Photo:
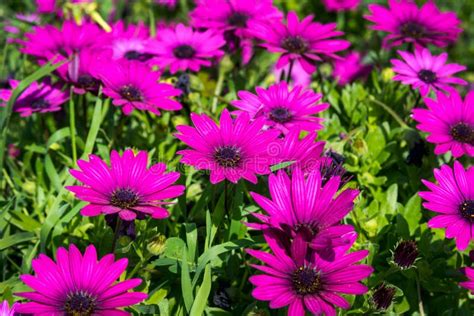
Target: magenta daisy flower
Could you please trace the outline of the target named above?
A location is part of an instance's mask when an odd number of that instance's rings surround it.
[[[429,98],[424,99],[427,109],[418,108],[413,110],[412,118],[418,122],[417,128],[422,131],[429,133],[427,141],[436,145],[435,150],[435,154],[439,155],[451,151],[452,155],[457,158],[465,154],[471,157],[474,157],[474,92],[469,92],[463,101],[461,97],[457,91],[452,91],[450,95],[446,95],[441,92],[437,92],[437,101]]]
[[[126,258],[114,261],[114,254],[108,254],[98,261],[96,250],[93,245],[88,245],[83,256],[75,245],[69,245],[69,251],[62,247],[57,250],[55,262],[44,254],[33,260],[32,267],[36,276],[28,275],[19,276],[21,280],[35,291],[16,293],[16,295],[27,299],[32,302],[22,303],[17,306],[17,312],[38,315],[95,315],[99,316],[118,315],[131,315],[121,308],[137,304],[147,298],[147,294],[139,292],[130,292],[129,290],[139,285],[143,281],[139,279],[132,279],[116,282],[127,266],[128,262]]]
[[[345,34],[336,30],[337,23],[323,24],[312,22],[314,16],[310,15],[300,21],[295,12],[290,11],[287,16],[287,25],[283,24],[281,21],[268,23],[253,23],[253,31],[255,36],[265,42],[261,45],[273,53],[282,53],[277,63],[277,68],[280,68],[297,59],[305,71],[312,74],[316,69],[316,63],[322,60],[321,56],[326,56],[332,58],[339,58],[335,53],[346,49],[351,45],[349,41],[332,38]]]
[[[325,258],[334,258],[334,247],[346,245],[350,237],[354,232],[354,228],[350,225],[340,225],[341,220],[353,209],[355,198],[360,194],[358,190],[348,189],[344,190],[337,195],[341,181],[340,177],[336,176],[328,180],[326,184],[322,186],[322,179],[320,171],[316,169],[308,173],[306,177],[299,167],[293,168],[291,178],[283,171],[270,175],[268,180],[271,199],[251,191],[251,196],[255,201],[268,215],[253,213],[263,224],[248,224],[254,228],[266,230],[278,230],[278,236],[282,236],[282,241],[295,238],[297,235],[301,235],[305,241],[310,242],[312,248]]]
[[[255,287],[251,294],[256,300],[269,301],[270,308],[279,309],[288,306],[288,316],[306,316],[306,310],[315,315],[325,315],[329,316],[336,315],[336,307],[346,309],[350,308],[350,303],[340,294],[359,295],[366,293],[369,289],[359,282],[366,278],[373,272],[373,268],[367,265],[361,265],[355,264],[368,256],[368,251],[362,250],[347,254],[339,252],[334,261],[329,262],[322,259],[315,253],[309,255],[306,243],[299,238],[292,242],[290,254],[286,253],[285,249],[272,234],[265,233],[265,238],[273,254],[257,250],[246,250],[250,255],[264,262],[265,266],[252,264],[251,266],[265,273],[264,274],[251,276],[249,280]]]
[[[181,94],[181,90],[175,88],[170,84],[158,82],[160,76],[159,72],[152,71],[144,64],[134,61],[120,60],[108,64],[101,68],[99,76],[104,85],[103,93],[113,99],[112,103],[116,106],[122,107],[123,113],[129,116],[134,109],[145,111],[149,111],[160,116],[160,109],[172,111],[183,108],[179,102],[171,98]]]
[[[229,50],[232,51],[240,47],[242,48],[242,56],[244,64],[248,62],[251,58],[253,49],[251,40],[253,37],[252,31],[248,28],[250,24],[258,22],[263,23],[280,20],[283,14],[273,5],[271,0],[257,0],[253,1],[241,0],[232,0],[228,1],[214,0],[202,0],[197,2],[197,7],[190,13],[192,25],[197,28],[204,28],[213,30],[224,33],[224,38],[226,39]]]
[[[21,42],[23,45],[22,52],[29,55],[35,56],[42,63],[51,60],[60,61],[66,59],[72,59],[73,55],[78,53],[85,49],[96,47],[106,44],[110,39],[109,35],[102,30],[97,25],[90,22],[83,22],[80,26],[72,21],[65,21],[61,29],[51,25],[33,27],[33,32],[25,34],[26,40]],[[60,67],[67,69],[67,64]]]
[[[361,1],[362,0],[322,0],[323,3],[326,8],[326,10],[339,12],[341,11],[354,10],[360,5]]]
[[[468,281],[462,282],[459,283],[459,285],[470,290],[473,295],[474,293],[474,268],[466,267],[463,268],[465,274],[468,279]]]
[[[163,163],[159,163],[147,168],[148,160],[148,152],[142,151],[135,155],[132,150],[128,148],[121,157],[116,151],[112,151],[110,161],[110,168],[105,162],[95,155],[89,155],[89,162],[82,160],[77,161],[80,170],[70,170],[71,175],[81,182],[83,186],[68,186],[67,189],[75,194],[78,199],[89,202],[80,212],[85,216],[97,216],[101,214],[118,214],[122,220],[134,220],[138,215],[149,215],[153,218],[162,219],[168,217],[170,213],[162,206],[170,203],[162,201],[175,198],[183,194],[184,186],[174,184],[181,175],[177,172],[165,173],[167,166]]]
[[[388,9],[384,6],[376,4],[370,4],[369,8],[371,15],[366,15],[365,18],[374,23],[373,29],[389,33],[384,40],[384,46],[389,47],[398,46],[404,43],[414,43],[418,46],[426,46],[430,44],[441,47],[444,47],[456,41],[462,30],[459,26],[460,21],[454,12],[440,12],[433,1],[427,1],[420,9],[414,1],[408,0],[388,0]]]
[[[61,78],[73,86],[73,91],[78,94],[83,94],[87,92],[97,93],[101,82],[99,77],[100,71],[107,59],[107,55],[96,49],[86,49],[74,55],[66,70],[61,66],[58,71]]]
[[[221,49],[225,42],[222,36],[211,30],[200,32],[194,30],[182,24],[178,24],[174,29],[164,29],[159,32],[155,41],[150,46],[150,52],[157,56],[152,59],[153,63],[163,68],[169,67],[171,73],[174,74],[180,70],[183,71],[190,70],[195,72],[199,71],[201,66],[210,67],[213,59],[222,57],[224,53]]]
[[[454,169],[447,165],[443,165],[440,169],[434,169],[434,174],[437,184],[422,179],[422,181],[430,191],[419,192],[419,195],[426,201],[422,205],[427,209],[440,214],[432,218],[428,223],[429,228],[446,228],[446,238],[454,238],[458,249],[462,251],[466,249],[472,239],[474,239],[473,233],[474,229],[474,191],[471,184],[474,183],[474,167],[464,168],[460,162],[454,161]]]
[[[61,110],[61,105],[69,99],[69,93],[66,91],[62,91],[62,84],[51,84],[49,77],[41,83],[34,82],[24,90],[14,103],[14,111],[18,112],[23,117],[31,116],[34,113],[42,113],[53,112]],[[0,103],[0,106],[5,106],[11,96],[14,89],[19,85],[19,81],[15,80],[9,80],[11,89],[0,89],[0,100],[5,101]]]
[[[288,169],[299,168],[305,173],[306,173],[319,168],[325,159],[322,155],[324,149],[325,143],[324,141],[315,142],[316,137],[316,133],[312,132],[306,135],[304,138],[300,139],[301,130],[298,128],[293,128],[286,134],[284,138],[270,147],[269,150],[270,155],[276,156],[279,160],[280,163],[285,162],[292,162]]]
[[[138,25],[130,24],[126,27],[123,22],[120,21],[114,24],[111,32],[112,38],[109,46],[112,50],[112,58],[116,60],[119,59],[136,60],[145,62],[151,59],[154,55],[148,50],[151,42],[149,30],[141,21]]]
[[[236,184],[240,177],[253,183],[257,182],[257,175],[270,174],[270,167],[276,160],[269,155],[269,147],[278,137],[279,131],[261,131],[264,123],[263,118],[252,121],[247,113],[243,113],[233,120],[226,108],[221,114],[219,127],[208,115],[192,113],[191,118],[195,127],[181,125],[177,127],[178,133],[174,135],[192,149],[180,150],[178,154],[183,155],[181,162],[185,164],[194,166],[198,170],[210,170],[210,182],[215,184],[226,179]]]
[[[452,76],[455,74],[466,69],[466,67],[458,64],[446,64],[448,53],[443,53],[437,56],[432,55],[428,48],[423,49],[416,49],[414,54],[403,51],[397,51],[404,61],[393,59],[391,61],[394,71],[397,75],[393,79],[407,85],[411,85],[414,89],[419,89],[422,96],[426,96],[430,90],[436,91],[440,90],[451,91],[454,89],[449,85],[453,84],[466,85],[467,82],[459,78]]]
[[[16,308],[17,304],[16,303],[12,304],[11,309],[7,300],[5,300],[1,303],[0,308],[0,316],[15,316],[16,312]]]
[[[306,72],[296,60],[294,64],[293,64],[289,82],[290,85],[299,85],[304,87],[302,88],[308,88],[311,83],[311,75]],[[273,73],[275,77],[277,82],[285,81],[286,78],[290,70],[290,66],[289,64],[282,68],[276,68],[276,64],[273,68]]]
[[[372,67],[363,63],[361,54],[358,52],[351,52],[341,59],[336,60],[332,63],[334,67],[332,75],[337,81],[340,86],[343,86],[352,82],[360,78],[366,77],[371,71]]]
[[[241,100],[232,101],[231,104],[240,110],[234,112],[238,114],[245,112],[249,113],[252,118],[265,117],[265,126],[277,129],[284,133],[295,126],[306,131],[313,131],[323,129],[322,123],[323,119],[315,115],[329,108],[329,103],[317,103],[322,99],[322,94],[316,93],[309,89],[303,90],[303,86],[296,86],[290,89],[285,81],[273,85],[266,89],[259,87],[256,88],[257,96],[247,91],[239,91],[238,95]]]

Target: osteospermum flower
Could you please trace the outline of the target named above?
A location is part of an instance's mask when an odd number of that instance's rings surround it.
[[[325,110],[329,107],[329,103],[318,103],[323,95],[308,89],[303,90],[303,86],[295,86],[293,89],[289,88],[286,82],[281,82],[271,86],[267,89],[256,87],[257,96],[247,91],[239,91],[238,95],[241,100],[232,101],[231,104],[240,110],[234,112],[237,114],[245,112],[250,114],[251,118],[257,118],[261,117],[265,118],[265,126],[277,129],[285,133],[294,126],[306,131],[313,131],[323,129],[322,123],[323,119],[315,115]]]
[[[460,162],[454,161],[454,169],[447,165],[443,165],[440,169],[435,169],[434,174],[437,184],[424,180],[421,181],[431,190],[418,193],[425,201],[423,207],[439,214],[432,218],[428,223],[429,228],[446,228],[446,238],[454,238],[458,249],[462,251],[468,247],[470,240],[474,238],[472,232],[474,228],[473,222],[474,218],[474,191],[471,184],[474,183],[474,167],[464,168]]]
[[[108,47],[112,49],[112,58],[116,60],[119,59],[135,60],[143,62],[149,61],[154,55],[148,50],[151,42],[149,30],[141,21],[138,25],[130,24],[126,27],[123,22],[119,21],[113,25],[111,35],[112,39]]]
[[[299,85],[305,88],[309,87],[311,83],[311,75],[306,72],[299,63],[300,62],[295,61],[293,65],[289,80],[289,85]],[[284,67],[280,68],[273,67],[273,73],[275,77],[277,82],[286,81],[287,77],[290,70],[290,66],[289,64]]]
[[[69,99],[69,93],[66,91],[62,91],[62,84],[52,84],[49,79],[49,78],[40,83],[34,82],[24,90],[16,100],[13,107],[14,111],[18,112],[23,117],[31,116],[34,113],[44,113],[57,111],[61,110],[61,105]],[[0,107],[5,105],[11,97],[14,89],[18,87],[20,81],[14,80],[9,80],[11,89],[0,89],[0,100],[5,101],[0,103]]]
[[[346,309],[350,308],[350,303],[340,294],[360,295],[366,293],[368,289],[359,282],[374,272],[371,266],[355,264],[368,256],[368,251],[362,250],[347,254],[340,252],[331,263],[322,259],[316,253],[308,254],[308,248],[304,242],[298,238],[291,245],[291,254],[286,253],[284,247],[270,234],[265,234],[265,238],[273,254],[257,250],[246,250],[250,255],[264,262],[265,266],[251,264],[254,268],[264,272],[264,274],[251,276],[249,280],[255,287],[251,294],[256,300],[269,301],[269,307],[273,309],[288,307],[288,316],[304,316],[306,310],[315,315],[336,315],[336,307]]]
[[[451,151],[452,155],[457,158],[465,154],[471,157],[474,156],[474,92],[469,92],[463,101],[461,97],[457,91],[452,91],[449,96],[441,92],[437,92],[437,101],[429,98],[424,99],[427,109],[418,108],[413,110],[412,118],[418,122],[417,128],[422,131],[429,133],[427,141],[436,145],[435,150],[435,154],[439,155]]]
[[[0,316],[14,316],[16,312],[16,308],[17,304],[15,302],[10,308],[9,304],[7,300],[5,300],[1,303],[0,308]]]
[[[460,21],[454,12],[440,12],[434,1],[427,1],[420,9],[414,1],[408,0],[388,0],[389,8],[376,4],[369,4],[370,15],[366,15],[365,18],[370,21],[376,23],[372,27],[373,29],[389,33],[384,40],[384,46],[389,47],[398,46],[404,43],[413,43],[419,46],[424,46],[431,44],[441,47],[444,47],[451,43],[455,42],[462,30],[459,26]]]
[[[287,24],[283,24],[281,21],[268,23],[253,23],[253,31],[255,36],[265,42],[261,45],[273,53],[282,53],[277,63],[277,68],[283,67],[289,63],[297,60],[306,72],[313,73],[316,69],[316,63],[322,60],[323,55],[334,59],[338,57],[335,53],[346,49],[350,46],[349,41],[332,38],[345,34],[336,30],[337,23],[323,24],[312,22],[313,16],[308,16],[300,21],[295,12],[290,11],[287,16]]]
[[[278,158],[279,162],[292,162],[288,169],[299,168],[305,173],[309,172],[321,166],[325,159],[322,155],[324,149],[325,143],[324,141],[315,142],[316,136],[317,136],[315,132],[311,132],[301,139],[300,138],[301,130],[298,128],[293,128],[287,133],[283,139],[269,147],[269,154]]]
[[[96,25],[90,22],[84,22],[80,25],[68,20],[63,23],[61,30],[52,25],[38,26],[33,27],[33,32],[25,34],[26,40],[20,42],[24,47],[20,50],[26,54],[34,56],[38,59],[41,64],[49,60],[60,61],[67,59],[72,59],[73,55],[77,54],[83,50],[104,45],[110,40],[110,37],[101,29]],[[68,66],[66,64],[61,66],[66,71]]]
[[[97,93],[101,82],[99,77],[100,71],[105,61],[107,60],[107,56],[97,50],[91,49],[85,49],[77,54],[76,53],[68,65],[67,69],[60,68],[58,71],[62,78],[73,86],[73,91],[78,94],[83,94],[87,92]]]
[[[278,235],[284,240],[301,235],[305,241],[310,242],[312,248],[325,258],[334,258],[334,247],[346,245],[353,234],[354,228],[350,225],[341,225],[340,221],[353,209],[354,199],[358,196],[359,190],[347,189],[335,196],[338,191],[341,180],[338,176],[332,178],[323,186],[320,170],[316,169],[308,173],[306,177],[299,167],[292,168],[292,174],[290,178],[284,171],[280,171],[276,174],[270,174],[268,182],[271,199],[251,191],[251,196],[255,201],[268,215],[253,213],[263,224],[248,224],[253,228],[266,230],[270,229],[278,231]]]
[[[260,22],[266,23],[270,21],[275,21],[281,19],[282,13],[273,5],[271,0],[257,0],[253,1],[241,0],[232,0],[228,1],[214,0],[199,0],[194,10],[190,14],[192,25],[197,28],[205,28],[214,30],[218,32],[223,32],[227,42],[227,46],[231,52],[241,46],[242,50],[242,56],[244,64],[250,60],[253,50],[251,40],[253,36],[252,32],[249,28],[249,24]]]
[[[147,294],[139,292],[128,292],[133,288],[138,286],[142,281],[141,279],[132,279],[116,282],[127,266],[128,262],[126,258],[114,261],[114,254],[108,254],[98,261],[96,250],[93,245],[88,245],[83,256],[75,245],[69,245],[69,251],[62,247],[57,250],[56,257],[56,262],[43,254],[32,261],[32,266],[36,276],[28,275],[19,276],[21,280],[35,291],[16,293],[16,295],[31,301],[17,305],[17,312],[38,315],[96,315],[100,316],[117,315],[131,315],[120,308],[136,304],[147,298]]]
[[[184,126],[177,126],[178,133],[174,135],[192,149],[180,150],[178,154],[183,155],[181,162],[185,164],[194,166],[198,170],[210,170],[210,182],[215,184],[226,179],[234,183],[243,178],[253,183],[257,182],[257,174],[270,174],[270,165],[276,161],[268,153],[270,145],[278,138],[279,131],[261,131],[265,122],[263,118],[252,121],[247,113],[243,113],[233,120],[228,111],[224,110],[221,115],[219,127],[208,115],[191,113],[191,119],[196,127]]]
[[[207,67],[211,66],[213,59],[222,57],[224,53],[221,49],[225,42],[222,35],[218,34],[211,30],[203,32],[194,31],[191,27],[187,27],[182,24],[178,24],[174,29],[163,29],[157,35],[156,40],[150,46],[150,52],[156,55],[152,61],[157,65],[164,68],[169,67],[171,73],[175,73],[180,70],[183,71],[190,70],[196,72],[203,66]]]
[[[398,51],[399,55],[402,57],[403,61],[396,59],[392,59],[393,69],[396,74],[393,79],[407,85],[411,85],[415,89],[419,89],[422,96],[426,96],[430,90],[436,91],[440,90],[449,91],[453,90],[452,84],[466,85],[467,82],[452,75],[466,69],[466,67],[458,64],[446,64],[448,53],[443,53],[438,56],[432,55],[429,49],[417,49],[414,54],[403,51]]]
[[[341,59],[338,59],[333,62],[334,67],[332,75],[337,81],[339,85],[343,86],[352,82],[360,78],[364,78],[369,74],[371,70],[371,66],[363,63],[361,54],[358,52],[351,52]]]
[[[473,292],[474,294],[474,268],[468,267],[464,267],[464,269],[463,269],[465,274],[468,279],[468,281],[460,282],[459,285],[470,290],[472,294]]]
[[[165,173],[167,166],[163,163],[159,163],[147,168],[148,160],[147,152],[142,151],[135,155],[132,150],[128,149],[120,156],[116,151],[112,151],[110,159],[110,168],[105,162],[95,155],[89,155],[89,161],[79,160],[78,165],[81,170],[70,170],[71,175],[81,182],[83,186],[70,186],[66,188],[76,194],[76,198],[89,202],[80,212],[85,216],[97,216],[101,214],[118,214],[122,220],[134,220],[138,214],[150,215],[154,218],[161,219],[169,216],[168,211],[162,206],[169,203],[163,201],[182,195],[185,186],[174,184],[180,176],[178,172]]]
[[[181,91],[166,83],[158,83],[160,76],[159,72],[152,71],[145,65],[135,61],[131,61],[121,60],[112,62],[101,69],[99,76],[104,85],[103,93],[113,99],[112,103],[116,106],[122,107],[122,110],[125,115],[130,115],[134,109],[149,111],[160,116],[160,109],[174,111],[182,108],[181,104],[170,98],[180,95]]]
[[[339,12],[340,11],[355,10],[360,4],[361,0],[324,0],[322,1],[328,11],[335,11]]]

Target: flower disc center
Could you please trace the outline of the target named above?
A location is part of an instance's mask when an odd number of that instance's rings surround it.
[[[308,48],[308,44],[307,43],[304,39],[299,36],[289,36],[283,40],[281,46],[285,49],[292,53],[298,54],[302,54],[306,52]]]
[[[80,291],[71,293],[67,296],[66,301],[64,305],[64,311],[67,316],[90,316],[94,314],[97,305],[96,298],[89,294],[85,292]]]
[[[121,188],[114,191],[111,197],[110,202],[112,205],[118,207],[122,209],[129,209],[137,205],[139,201],[139,197],[135,192],[130,189],[127,189]]]
[[[468,124],[462,122],[457,124],[452,127],[450,133],[454,140],[458,141],[459,142],[474,145],[474,127]]]
[[[437,78],[436,73],[433,72],[433,71],[425,69],[421,70],[420,70],[418,74],[419,79],[428,84],[431,84],[437,81]]]
[[[216,149],[214,153],[214,158],[219,165],[223,167],[228,167],[232,168],[237,167],[241,160],[241,154],[240,149],[234,146],[223,146]]]
[[[271,110],[269,114],[269,118],[274,121],[278,123],[285,123],[291,120],[292,119],[292,115],[290,111],[287,108],[283,107],[276,107],[272,109]]]
[[[173,51],[174,56],[180,59],[187,59],[191,58],[195,55],[196,51],[195,50],[192,46],[184,44],[183,44],[174,48]]]
[[[295,290],[297,294],[302,295],[314,294],[320,290],[321,286],[321,281],[319,272],[312,268],[303,266],[297,269],[297,270],[293,272],[292,279],[293,285]]]
[[[467,219],[468,220],[473,220],[474,218],[474,200],[466,200],[459,206],[459,210],[463,218]]]
[[[132,102],[137,101],[142,101],[143,98],[141,93],[139,89],[131,85],[128,85],[121,88],[120,91],[121,96],[127,100]]]

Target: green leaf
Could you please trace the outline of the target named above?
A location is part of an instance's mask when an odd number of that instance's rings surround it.
[[[190,315],[193,316],[200,316],[204,314],[204,310],[207,305],[208,298],[211,290],[211,285],[212,281],[210,264],[208,264],[205,269],[203,281],[198,291],[191,310]]]
[[[22,233],[19,233],[8,236],[1,239],[0,240],[0,250],[3,250],[17,244],[22,243],[26,241],[31,241],[34,239],[35,235],[34,233],[26,232]]]
[[[189,267],[187,259],[187,251],[186,247],[182,247],[181,274],[181,283],[183,298],[185,305],[187,311],[189,312],[190,311],[193,304],[194,299],[193,294],[193,287],[191,283],[191,280],[189,271]]]

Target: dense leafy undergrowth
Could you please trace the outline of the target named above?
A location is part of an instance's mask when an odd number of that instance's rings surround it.
[[[428,27],[450,22],[431,11],[414,41],[386,44],[387,33],[370,28],[377,23],[363,17],[376,13],[370,2],[387,7],[386,1],[364,1],[353,10],[330,11],[319,1],[201,1],[181,1],[172,7],[152,1],[103,1],[76,3],[57,1],[55,9],[42,11],[34,1],[1,1],[0,6],[3,27],[0,77],[2,81],[0,119],[0,297],[24,312],[40,314],[40,306],[52,306],[41,315],[110,315],[115,307],[135,315],[293,315],[316,314],[473,315],[474,300],[465,283],[474,255],[470,256],[471,222],[474,212],[473,169],[474,113],[474,101],[466,105],[464,118],[451,123],[448,133],[468,148],[461,152],[439,149],[440,143],[426,137],[433,132],[417,125],[431,114],[423,111],[414,116],[413,108],[427,109],[426,97],[449,104],[436,90],[455,98],[454,88],[465,98],[474,78],[473,1],[438,1],[440,12],[454,11],[464,32],[448,35],[439,42],[429,42]],[[422,98],[420,90],[397,79],[397,65],[390,60],[411,63],[410,57],[400,55],[397,50],[420,54],[428,66],[429,52],[420,53],[422,44],[435,56],[448,52],[448,62],[467,66],[464,71],[446,76],[464,79],[441,86],[433,86]],[[302,19],[313,13],[315,22],[334,23],[344,34],[333,34],[312,53],[323,58],[303,57],[311,48],[301,27],[292,38],[270,43],[294,13]],[[422,203],[436,197],[418,192],[437,189],[423,185],[422,179],[437,183],[432,171],[444,165],[470,170],[457,187],[451,181],[431,206]],[[113,252],[116,260],[127,258],[127,267],[112,266],[88,275],[86,264],[97,264],[93,257],[79,257],[94,244],[99,259]],[[140,278],[115,298],[123,302],[106,309],[107,300],[97,284]],[[257,9],[260,16],[222,24],[204,22],[225,11],[230,2],[243,12]],[[239,91],[262,94],[277,82],[269,111],[260,105],[248,111],[255,98]],[[190,36],[188,26],[195,26],[195,43],[163,53],[174,36]],[[356,264],[330,271],[345,255],[362,250],[369,251]],[[428,228],[436,212],[461,217],[459,222]],[[299,84],[312,91],[285,109],[289,91]],[[291,123],[303,104],[330,104]],[[321,223],[344,212],[328,226],[340,227],[335,236],[318,239],[328,228]],[[20,295],[33,290],[50,295],[54,302],[45,302],[37,297]],[[440,117],[452,117],[457,110],[455,102],[438,112]],[[46,24],[64,36],[59,41],[53,31],[34,38]],[[254,268],[261,260],[279,272]],[[277,254],[276,260],[246,248]],[[23,275],[36,275],[42,288]],[[58,271],[41,253],[58,262]],[[291,179],[293,199],[284,184]],[[55,89],[56,95],[43,96],[45,89]],[[148,155],[148,171],[144,171],[144,150]],[[220,121],[221,133],[208,120]],[[91,55],[82,54],[89,39]],[[188,57],[201,60],[177,65]],[[274,70],[279,58],[284,72]],[[100,278],[107,274],[116,276],[108,282]],[[124,293],[130,288],[147,295]],[[283,213],[270,215],[273,206]],[[430,82],[418,72],[418,81]],[[87,83],[78,79],[89,74]],[[272,44],[284,47],[272,51]],[[12,87],[9,79],[20,81]],[[447,210],[456,202],[455,211]],[[54,279],[54,271],[63,276]]]

